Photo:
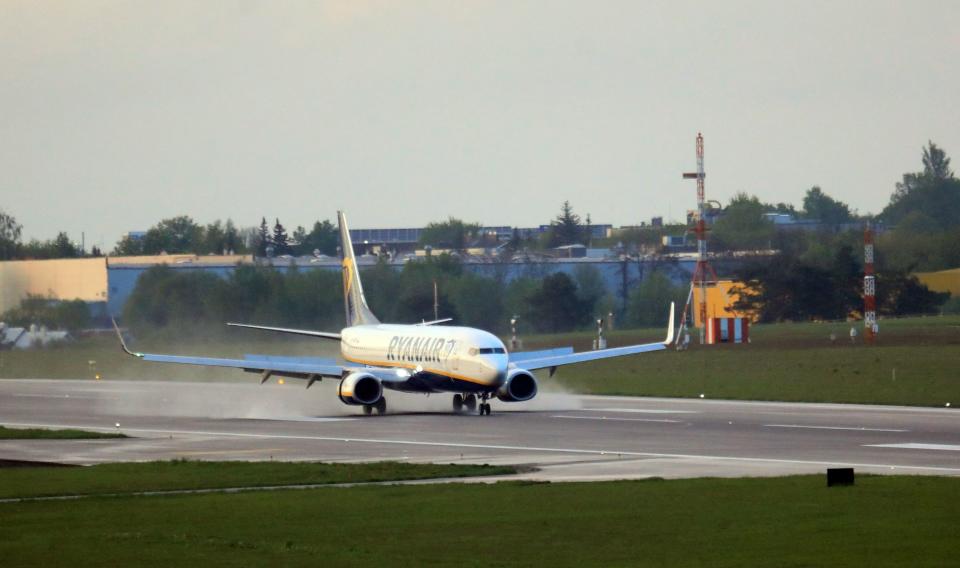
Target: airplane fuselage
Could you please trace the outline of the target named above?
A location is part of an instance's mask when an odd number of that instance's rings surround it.
[[[468,327],[377,324],[353,326],[341,331],[341,356],[351,363],[376,367],[390,367],[409,370],[410,380],[394,386],[407,390],[424,390],[428,392],[449,391],[457,392],[492,391],[499,387],[506,378],[508,356],[503,342],[491,333]]]

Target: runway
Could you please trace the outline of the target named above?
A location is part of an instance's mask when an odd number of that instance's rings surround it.
[[[952,408],[931,408],[585,396],[545,392],[530,404],[493,403],[492,417],[450,414],[450,396],[388,394],[390,412],[384,416],[366,416],[334,399],[332,381],[304,390],[302,384],[194,383],[159,381],[0,380],[0,424],[10,427],[78,428],[124,432],[132,438],[116,440],[0,440],[0,459],[85,464],[182,458],[204,460],[273,460],[362,461],[399,460],[415,462],[514,464],[528,467],[520,478],[556,481],[717,476],[772,476],[799,473],[822,473],[827,467],[852,466],[862,473],[960,475],[960,414]]]

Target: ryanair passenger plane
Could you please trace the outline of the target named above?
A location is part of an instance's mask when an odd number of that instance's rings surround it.
[[[381,324],[370,310],[364,297],[345,216],[337,212],[342,246],[342,273],[347,327],[338,333],[232,323],[228,325],[339,341],[344,364],[331,360],[246,355],[244,359],[222,359],[130,352],[117,329],[124,352],[146,361],[236,368],[261,374],[261,384],[273,376],[305,379],[307,389],[315,382],[327,377],[339,380],[337,394],[344,404],[362,406],[365,413],[386,412],[385,389],[413,393],[453,392],[453,410],[467,410],[489,415],[491,397],[507,403],[533,400],[539,390],[533,371],[547,368],[551,376],[562,365],[663,350],[670,344],[673,333],[673,307],[671,303],[666,339],[661,342],[575,353],[572,348],[508,353],[503,342],[494,335],[474,328],[436,325],[450,320],[439,320],[410,325]]]

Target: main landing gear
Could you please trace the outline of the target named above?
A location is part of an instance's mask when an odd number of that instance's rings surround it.
[[[461,395],[463,394],[455,394],[453,398],[453,410],[457,413],[461,412],[465,409],[469,412],[475,411],[477,406],[477,397],[473,394]]]
[[[465,396],[461,394],[455,394],[453,397],[453,409],[455,413],[459,413],[465,410],[472,413],[478,408],[477,397],[475,394],[468,394]],[[485,393],[481,395],[482,402],[479,405],[479,411],[480,415],[490,415],[490,404],[486,402],[489,396]]]
[[[385,397],[381,397],[376,403],[371,405],[367,404],[363,405],[363,410],[365,415],[371,415],[374,409],[376,409],[379,415],[384,415],[386,412],[386,402]]]

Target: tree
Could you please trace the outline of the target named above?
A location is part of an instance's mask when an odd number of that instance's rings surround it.
[[[898,271],[885,271],[877,275],[876,296],[878,311],[882,314],[899,316],[921,314],[937,314],[940,308],[949,298],[949,292],[940,293],[932,291],[914,276]]]
[[[82,256],[82,252],[78,246],[71,242],[69,238],[65,232],[59,232],[56,238],[52,241],[50,246],[52,254],[51,258],[76,258]]]
[[[226,239],[226,232],[221,222],[218,220],[207,225],[203,232],[202,246],[197,254],[222,254],[227,250]]]
[[[848,222],[852,220],[852,215],[848,205],[842,202],[836,200],[824,193],[819,186],[813,186],[806,194],[803,201],[803,217],[810,219],[816,219],[825,224],[831,225],[835,225]]]
[[[296,249],[296,255],[312,255],[316,249],[322,254],[329,256],[335,256],[337,252],[338,238],[338,229],[328,220],[316,221],[309,233],[304,232],[303,236],[297,239],[299,243]]]
[[[922,160],[924,167],[924,177],[934,180],[942,181],[953,178],[954,174],[950,168],[950,158],[947,157],[944,151],[931,141],[928,140],[928,146],[923,149],[923,155]]]
[[[949,166],[950,160],[942,149],[936,146],[932,141],[923,150],[922,160],[924,167],[924,172],[904,174],[902,182],[898,183],[889,203],[881,214],[881,218],[889,224],[897,224],[913,212],[920,212],[932,219],[934,230],[944,230],[960,226],[960,180],[956,179]]]
[[[246,247],[238,230],[231,219],[228,219],[224,227],[223,248],[226,250],[227,254],[240,254],[246,251]]]
[[[562,272],[558,272],[544,278],[540,287],[530,298],[530,316],[533,320],[532,324],[537,328],[553,333],[573,330],[588,323],[592,317],[588,306],[578,298],[576,284],[568,275]]]
[[[766,211],[766,206],[755,196],[749,196],[745,193],[738,193],[731,199],[722,216],[714,223],[713,232],[716,249],[731,250],[764,249],[770,247],[775,231],[772,223],[763,216]]]
[[[779,202],[775,204],[767,204],[766,206],[768,211],[783,214],[787,214],[795,217],[799,215],[794,205],[782,202]]]
[[[681,306],[684,304],[689,287],[675,285],[663,271],[654,270],[630,293],[627,311],[627,322],[632,325],[644,327],[662,325],[664,312],[671,302]]]
[[[288,237],[285,229],[278,219],[276,219],[273,231],[272,242],[274,249],[274,254],[277,256],[291,254],[292,249],[288,241]]]
[[[16,257],[21,237],[22,227],[13,216],[6,213],[0,209],[0,260],[9,260]]]
[[[736,271],[736,279],[742,284],[736,288],[739,298],[735,305],[736,309],[757,313],[762,322],[824,320],[843,319],[862,308],[862,293],[861,266],[852,246],[840,245],[826,262],[805,261],[792,250],[783,250],[775,260],[766,259],[758,260],[745,264]]]
[[[446,222],[431,222],[422,231],[419,241],[422,246],[427,245],[438,248],[447,248],[457,251],[465,250],[473,240],[479,236],[481,227],[479,223],[468,223],[450,216]]]
[[[202,246],[203,228],[197,224],[188,216],[184,215],[162,220],[156,225],[150,228],[143,237],[142,249],[144,254],[179,253],[196,253]]]
[[[504,327],[504,296],[502,286],[495,280],[479,276],[465,271],[460,277],[445,284],[451,288],[451,298],[454,309],[459,318],[457,325],[466,325],[487,330],[495,330]],[[444,313],[439,315],[444,318]]]
[[[549,246],[554,247],[576,244],[586,244],[589,236],[586,228],[582,223],[579,215],[575,214],[569,201],[564,201],[560,213],[551,223],[548,240]]]
[[[262,217],[261,224],[260,223],[256,244],[256,254],[260,257],[267,257],[267,249],[271,244],[269,229],[265,217]]]
[[[138,333],[147,329],[171,326],[187,328],[206,322],[223,321],[222,306],[229,304],[214,297],[223,295],[224,282],[219,277],[208,272],[198,271],[178,271],[166,265],[159,265],[150,268],[141,275],[123,310],[124,323],[133,327]]]
[[[363,269],[361,275],[365,295],[369,303],[371,311],[381,320],[391,322],[401,321],[397,315],[399,299],[400,281],[400,273],[390,266],[382,256],[374,267]]]
[[[20,245],[17,258],[37,259],[76,258],[82,256],[82,252],[79,246],[75,245],[64,232],[60,232],[55,239],[46,241],[41,241],[34,239],[27,243]]]
[[[574,272],[574,277],[577,287],[577,297],[583,304],[588,314],[604,316],[607,314],[598,311],[600,300],[606,295],[607,291],[602,275],[596,267],[585,264],[580,264],[575,267]]]
[[[143,245],[143,239],[131,237],[129,234],[123,236],[119,242],[115,246],[113,252],[113,256],[136,256],[144,254]]]

